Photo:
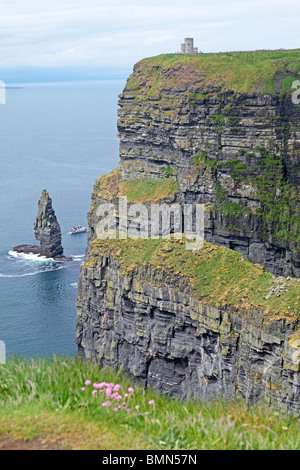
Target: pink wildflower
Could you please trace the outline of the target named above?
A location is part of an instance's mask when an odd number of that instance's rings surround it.
[[[135,390],[131,387],[129,387],[128,390],[129,393],[133,393],[134,391]]]
[[[85,391],[86,389],[87,388],[83,387],[82,386],[81,391]]]
[[[121,395],[117,393],[113,393],[111,396],[111,398],[116,399],[114,400],[119,401],[123,398],[122,397]]]
[[[95,383],[94,386],[94,388],[101,389],[102,389],[103,385],[100,383]]]
[[[126,398],[129,396],[126,392],[124,395],[125,399]]]
[[[107,402],[103,402],[102,405],[104,407],[112,405],[111,404],[111,402],[109,401],[105,401]]]
[[[113,392],[118,392],[119,391],[121,386],[118,384],[116,384],[113,389]]]
[[[90,380],[86,380],[85,383],[86,387],[87,386],[91,385],[91,381]]]
[[[93,396],[97,394],[97,390],[93,390],[92,393]]]
[[[139,409],[139,405],[136,405],[135,408],[137,411]]]
[[[148,403],[148,405],[154,405],[154,400],[150,400]]]

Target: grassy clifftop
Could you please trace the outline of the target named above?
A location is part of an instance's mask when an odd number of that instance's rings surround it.
[[[176,180],[169,178],[146,178],[132,179],[127,181],[121,182],[119,178],[119,171],[117,168],[107,175],[104,175],[97,180],[94,190],[94,194],[102,197],[110,201],[117,197],[126,196],[129,203],[143,203],[150,202],[155,203],[175,194],[179,190],[179,185]]]
[[[260,51],[244,52],[214,53],[194,55],[166,54],[144,59],[137,63],[132,74],[129,78],[126,88],[127,91],[141,91],[154,96],[162,91],[172,90],[198,92],[201,88],[204,92],[210,88],[217,88],[225,91],[230,89],[236,93],[260,93],[275,94],[290,91],[292,82],[300,78],[300,49],[290,50]]]
[[[186,249],[184,240],[168,239],[161,238],[148,240],[138,239],[114,240],[108,239],[104,240],[96,239],[92,242],[92,257],[85,263],[84,268],[94,267],[97,263],[98,257],[110,252],[118,260],[123,274],[138,267],[149,265],[161,272],[161,282],[163,286],[167,273],[176,277],[181,276],[188,280],[196,295],[209,305],[224,306],[229,305],[242,311],[254,309],[262,311],[266,320],[277,320],[284,318],[291,322],[299,319],[300,284],[297,279],[285,278],[277,278],[270,273],[264,271],[262,265],[254,265],[245,259],[241,254],[223,247],[213,245],[205,242],[203,248],[192,252]]]

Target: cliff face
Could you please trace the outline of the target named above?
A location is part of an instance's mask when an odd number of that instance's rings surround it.
[[[218,54],[195,56],[162,56],[144,60],[137,64],[120,97],[118,129],[120,138],[120,163],[118,169],[96,181],[89,213],[89,242],[78,288],[77,339],[79,354],[103,365],[121,366],[141,380],[169,393],[195,397],[222,394],[233,397],[239,394],[252,401],[266,400],[271,403],[299,414],[299,312],[300,284],[296,278],[300,276],[299,226],[299,186],[300,111],[288,91],[300,68],[297,51],[277,51],[272,53]],[[96,228],[101,218],[97,209],[104,203],[111,203],[116,207],[117,224],[124,224],[118,211],[119,196],[126,196],[129,209],[132,203],[141,203],[148,207],[153,203],[205,205],[205,244],[202,250],[195,245],[187,251],[182,240],[174,240],[160,246],[153,241],[108,240],[100,242],[97,238]],[[139,221],[139,225],[148,218],[147,213]],[[124,225],[132,222],[132,213]]]
[[[207,203],[212,205],[206,221],[206,240],[238,251],[255,263],[260,263],[276,275],[300,276],[300,257],[299,242],[300,216],[299,207],[300,185],[299,159],[300,151],[300,106],[294,104],[290,94],[283,93],[285,83],[292,83],[294,72],[289,71],[289,64],[279,66],[274,58],[257,60],[256,76],[251,76],[251,68],[244,64],[234,57],[226,59],[215,55],[213,65],[208,57],[179,59],[164,56],[143,61],[137,64],[120,98],[120,105],[118,127],[120,139],[120,174],[123,179],[154,177],[175,178],[180,186],[175,199],[181,203]],[[272,85],[259,73],[266,68],[266,62],[270,69],[269,73],[273,80]]]
[[[87,260],[82,269],[78,292],[77,341],[79,355],[105,366],[116,368],[120,366],[146,384],[156,387],[159,391],[183,397],[204,398],[223,395],[229,398],[241,396],[252,402],[263,401],[294,413],[300,413],[300,351],[299,320],[295,314],[300,292],[300,285],[296,280],[276,278],[248,262],[240,255],[229,250],[208,245],[198,252],[187,252],[179,240],[164,241],[133,240],[115,241],[94,241],[88,249]],[[277,296],[280,291],[284,291],[284,296]]]

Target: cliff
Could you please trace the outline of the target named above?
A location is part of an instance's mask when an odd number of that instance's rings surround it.
[[[175,199],[182,203],[212,203],[212,210],[207,214],[206,239],[210,242],[226,246],[242,253],[255,263],[260,263],[276,275],[300,276],[299,231],[300,226],[299,197],[300,107],[291,101],[291,84],[298,77],[299,63],[299,51],[284,52],[227,54],[206,54],[199,56],[162,56],[142,61],[136,65],[134,71],[121,95],[118,127],[120,139],[120,176],[125,180],[145,177],[172,178],[177,180],[180,187]]]
[[[270,51],[264,52],[221,54],[205,54],[197,56],[166,55],[143,60],[136,65],[119,100],[120,165],[111,174],[99,178],[95,185],[89,214],[89,241],[78,289],[77,341],[80,354],[104,365],[119,366],[163,391],[194,397],[222,394],[233,397],[239,394],[252,401],[264,400],[299,413],[299,383],[300,351],[299,328],[300,270],[299,229],[300,225],[299,192],[300,107],[292,101],[292,82],[299,78],[300,64],[299,51]],[[187,251],[184,240],[113,240],[99,240],[97,229],[103,218],[98,209],[104,202],[116,208],[116,227],[125,227],[125,233],[134,222],[135,234],[145,225],[150,229],[152,221],[146,210],[138,219],[129,210],[135,202],[148,208],[155,203],[176,204],[183,208],[188,204],[194,209],[199,203],[205,207],[205,243],[202,249],[192,243]],[[120,215],[118,203],[120,196],[127,197],[129,211],[125,223]],[[173,217],[171,224],[175,233],[179,222]]]

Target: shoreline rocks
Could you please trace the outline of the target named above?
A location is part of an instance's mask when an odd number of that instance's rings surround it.
[[[41,257],[45,257],[51,259],[52,259],[57,262],[69,261],[73,261],[71,257],[67,257],[63,255],[58,255],[52,256],[48,253],[43,250],[39,247],[35,245],[18,245],[20,246],[13,247],[13,251],[18,252],[16,253],[31,254],[36,255]]]

